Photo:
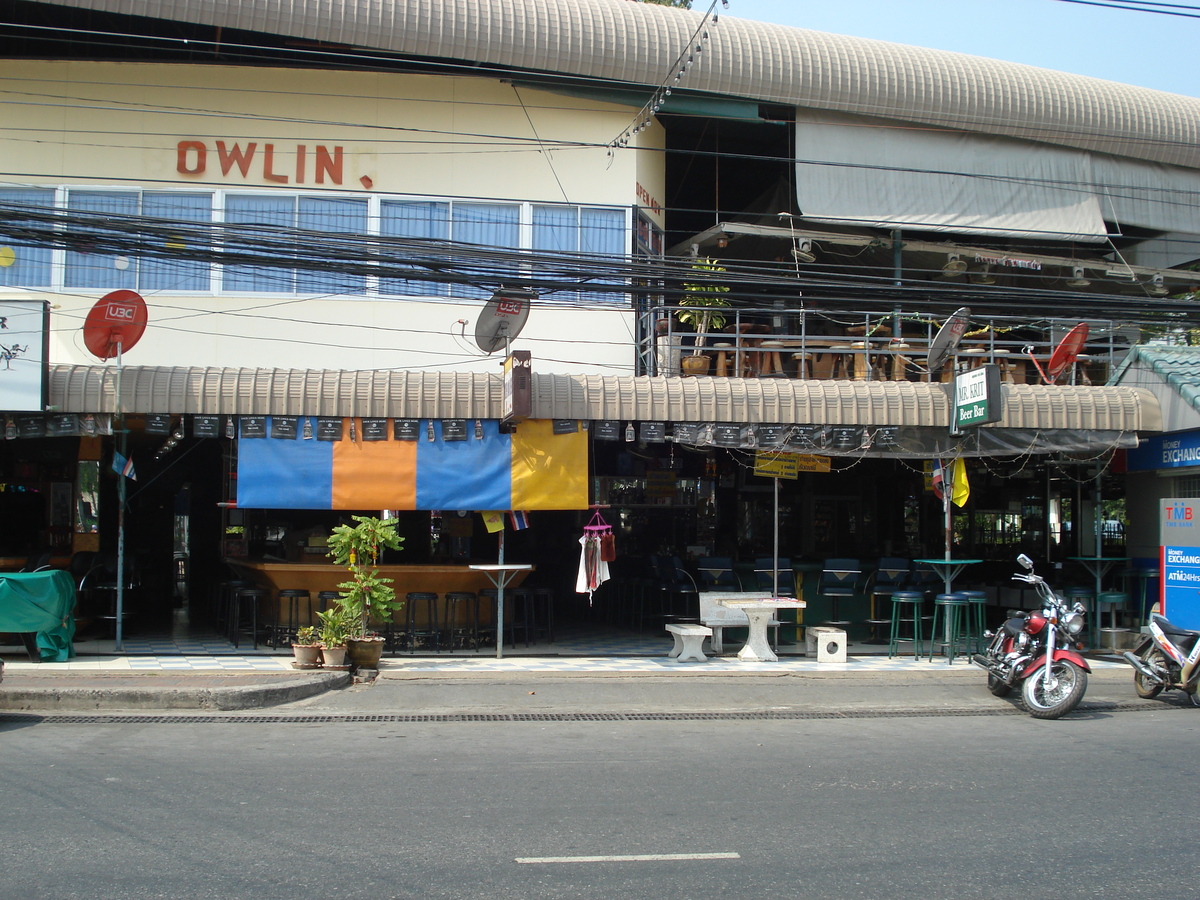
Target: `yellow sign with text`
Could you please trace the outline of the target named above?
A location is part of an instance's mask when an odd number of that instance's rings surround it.
[[[763,477],[796,479],[800,472],[828,473],[831,469],[831,461],[828,457],[806,454],[766,452],[756,453],[754,474]]]

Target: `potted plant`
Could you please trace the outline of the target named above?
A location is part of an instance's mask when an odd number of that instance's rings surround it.
[[[692,375],[707,374],[710,359],[702,353],[710,329],[722,329],[726,322],[726,315],[718,310],[731,306],[726,296],[730,289],[727,285],[710,280],[684,284],[684,297],[680,301],[676,316],[681,323],[692,326],[696,333],[692,354],[680,360],[683,374]],[[695,260],[691,268],[698,273],[708,276],[727,271],[712,258],[704,258]]]
[[[346,668],[346,643],[348,631],[346,610],[336,605],[328,609],[317,612],[321,623],[319,634],[324,668]]]
[[[352,516],[355,525],[337,525],[328,538],[329,551],[328,555],[350,572],[351,579],[338,585],[340,594],[335,603],[346,612],[348,621],[347,653],[352,663],[361,668],[375,668],[382,653],[384,638],[370,631],[371,619],[389,621],[394,611],[402,606],[391,586],[392,579],[380,575],[377,567],[380,552],[385,548],[398,550],[403,539],[397,535],[395,518],[380,519],[375,516]]]
[[[317,629],[313,626],[303,626],[297,630],[296,639],[292,644],[295,668],[315,668],[321,665],[321,646],[318,640]]]

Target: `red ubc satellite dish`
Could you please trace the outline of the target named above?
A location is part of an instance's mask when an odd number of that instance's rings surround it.
[[[84,344],[92,354],[103,360],[117,356],[118,352],[128,351],[135,345],[144,332],[148,319],[147,307],[144,300],[138,293],[128,290],[117,290],[104,295],[93,307],[87,316],[83,328]]]
[[[1054,384],[1060,375],[1070,370],[1087,341],[1089,330],[1087,323],[1080,323],[1075,326],[1062,338],[1050,357],[1044,376],[1049,383]]]

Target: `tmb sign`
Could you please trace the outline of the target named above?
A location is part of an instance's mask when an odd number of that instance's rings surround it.
[[[988,364],[957,374],[953,384],[953,409],[952,430],[956,432],[964,428],[978,426],[999,421],[1003,415],[1000,372],[996,365]]]

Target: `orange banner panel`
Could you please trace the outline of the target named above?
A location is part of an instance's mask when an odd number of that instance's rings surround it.
[[[416,509],[416,473],[417,443],[405,441],[350,441],[347,419],[342,441],[333,444],[332,509]],[[355,420],[356,435],[362,435],[361,420]]]

